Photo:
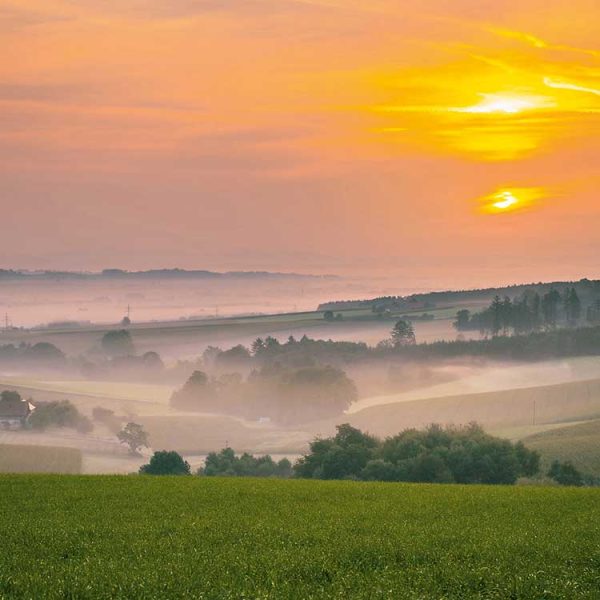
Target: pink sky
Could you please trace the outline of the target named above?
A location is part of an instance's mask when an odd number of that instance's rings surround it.
[[[597,42],[600,6],[596,0],[423,1],[414,3],[385,0],[29,0],[5,0],[0,9],[0,200],[2,204],[0,267],[82,269],[167,267],[398,274],[408,279],[479,285],[481,278],[508,280],[600,276],[600,202],[600,49]]]

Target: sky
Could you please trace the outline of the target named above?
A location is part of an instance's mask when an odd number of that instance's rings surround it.
[[[600,277],[600,151],[600,5],[597,0],[425,0],[421,2],[362,0],[0,0],[0,267],[92,270],[110,267],[133,269],[167,267],[379,274],[436,287],[557,278]]]

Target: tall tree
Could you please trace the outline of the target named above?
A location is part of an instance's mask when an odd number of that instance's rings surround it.
[[[391,337],[394,347],[400,347],[417,344],[413,326],[409,321],[403,320],[398,320],[391,332]]]
[[[564,301],[565,305],[565,314],[568,324],[572,326],[576,325],[581,317],[582,309],[581,302],[575,288],[572,287],[566,292]]]
[[[556,290],[552,289],[543,296],[541,303],[542,312],[545,326],[551,328],[556,326],[558,319],[558,309],[561,299],[560,293]]]

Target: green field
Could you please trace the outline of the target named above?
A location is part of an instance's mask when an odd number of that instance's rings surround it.
[[[539,451],[547,467],[552,460],[570,461],[585,474],[600,477],[600,419],[586,422],[573,424],[534,434],[523,439],[528,448]]]
[[[70,448],[32,445],[2,444],[0,448],[0,473],[81,473],[82,458],[80,449]]]
[[[450,486],[241,479],[53,476],[7,476],[0,477],[0,540],[0,598],[498,598],[567,599],[600,597],[600,490],[529,487]]]

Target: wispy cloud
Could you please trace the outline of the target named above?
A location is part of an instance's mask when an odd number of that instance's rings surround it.
[[[545,76],[543,81],[546,86],[550,88],[567,90],[580,92],[593,95],[600,96],[600,89],[597,89],[569,82],[552,80],[554,79]]]
[[[485,29],[494,34],[505,38],[518,40],[538,49],[547,49],[586,54],[596,58],[600,57],[600,51],[585,48],[581,48],[564,44],[548,42],[534,35],[529,33],[500,28],[491,26],[487,26]]]

